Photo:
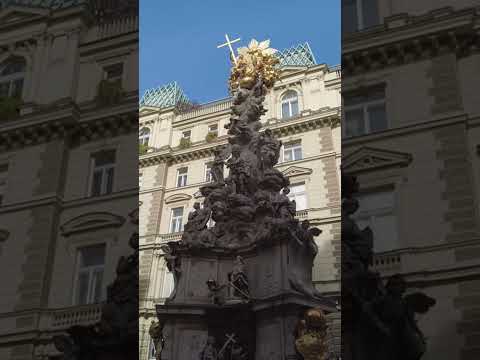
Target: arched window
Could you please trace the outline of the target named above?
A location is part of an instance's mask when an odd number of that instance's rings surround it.
[[[15,56],[8,59],[0,65],[0,98],[9,97],[21,98],[23,89],[26,69],[26,62],[24,58]]]
[[[283,119],[293,117],[298,115],[299,111],[298,96],[296,92],[292,90],[290,90],[286,92],[282,98],[282,117]]]
[[[148,146],[150,135],[150,130],[148,127],[144,127],[140,129],[139,134],[139,144],[141,145]]]

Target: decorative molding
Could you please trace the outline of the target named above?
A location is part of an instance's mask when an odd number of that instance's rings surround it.
[[[60,229],[63,236],[69,236],[74,233],[85,232],[107,227],[119,227],[123,225],[126,220],[121,216],[105,212],[92,212],[90,213],[84,214],[74,218],[61,225]]]
[[[372,171],[389,167],[404,167],[409,165],[413,159],[412,154],[382,149],[367,147],[363,147],[345,156],[342,161],[342,171],[346,173],[355,173],[367,171]]]
[[[170,196],[165,199],[165,203],[168,204],[175,202],[186,201],[192,199],[192,196],[187,194],[175,194]]]
[[[313,170],[309,168],[302,167],[296,166],[291,166],[281,172],[285,175],[285,176],[289,178],[297,176],[307,176],[311,174],[312,174]]]

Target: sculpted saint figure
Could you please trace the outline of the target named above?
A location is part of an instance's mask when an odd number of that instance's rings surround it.
[[[221,151],[217,149],[214,153],[215,155],[211,170],[212,174],[213,181],[217,183],[224,183],[224,166],[225,162],[221,154]]]
[[[230,280],[234,287],[234,295],[238,297],[247,298],[249,297],[248,279],[245,272],[245,264],[244,260],[241,256],[237,256],[234,265],[232,272],[229,274]]]
[[[242,194],[248,191],[249,174],[249,167],[244,160],[240,157],[241,149],[239,145],[236,144],[232,146],[232,154],[231,158],[227,161],[227,166],[230,170],[230,176],[233,180],[232,184],[234,189],[233,190],[234,193]]]
[[[200,360],[219,360],[218,352],[215,346],[215,339],[213,336],[209,336],[207,339],[206,345],[200,354]]]

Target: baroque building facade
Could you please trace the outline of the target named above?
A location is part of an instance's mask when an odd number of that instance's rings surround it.
[[[480,296],[480,196],[480,104],[476,95],[479,76],[479,35],[477,30],[479,1],[460,0],[450,1],[384,1],[344,0],[343,5],[342,74],[343,119],[342,126],[342,171],[357,176],[361,190],[359,195],[360,209],[355,218],[361,226],[369,225],[373,229],[375,257],[373,266],[385,277],[398,273],[403,275],[412,291],[422,290],[438,302],[428,313],[418,319],[420,327],[427,338],[427,351],[423,359],[478,359],[480,352],[479,302]]]
[[[155,355],[149,334],[149,328],[152,321],[156,320],[155,305],[160,304],[171,294],[173,283],[172,275],[168,271],[160,247],[167,242],[180,240],[183,227],[195,203],[201,199],[199,187],[211,181],[210,165],[213,160],[215,150],[227,144],[227,131],[224,127],[229,121],[232,102],[230,98],[196,106],[191,106],[178,84],[173,83],[146,91],[141,101],[139,134],[140,138],[140,165],[139,170],[140,196],[140,359],[153,359]],[[296,200],[298,219],[306,219],[324,231],[316,240],[320,248],[313,270],[313,279],[316,287],[323,293],[336,299],[339,295],[340,231],[340,179],[339,175],[340,155],[340,68],[316,63],[313,53],[307,43],[279,52],[281,67],[281,78],[266,96],[266,113],[262,118],[263,129],[271,129],[283,142],[278,169],[288,177],[291,184],[289,197]]]
[[[129,218],[135,217],[138,205],[137,190],[138,40],[138,18],[135,12],[126,12],[117,17],[96,18],[95,1],[0,1],[0,271],[3,275],[0,302],[0,358],[13,360],[54,359],[59,355],[51,339],[73,325],[93,323],[99,319],[101,302],[106,298],[106,287],[115,277],[118,258],[131,252],[128,243],[131,232],[137,230]]]

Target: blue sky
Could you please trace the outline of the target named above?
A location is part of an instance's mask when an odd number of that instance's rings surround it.
[[[172,81],[177,81],[191,101],[202,103],[228,97],[227,81],[230,67],[227,48],[217,49],[218,44],[225,42],[224,34],[228,33],[232,39],[239,37],[243,40],[233,46],[245,46],[253,37],[258,40],[271,39],[271,47],[281,50],[303,42],[308,41],[315,55],[317,62],[335,65],[340,63],[340,0],[167,0],[141,0],[140,5],[140,94],[143,95],[145,89],[165,84]]]

